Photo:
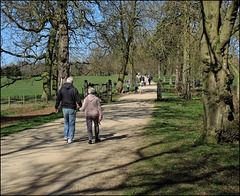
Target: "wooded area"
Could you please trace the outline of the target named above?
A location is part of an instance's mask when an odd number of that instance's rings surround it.
[[[238,78],[237,95],[239,101],[239,32],[239,4],[239,0],[227,1],[105,1],[1,1],[1,31],[2,35],[1,46],[1,53],[17,57],[18,62],[12,62],[11,66],[1,67],[1,77],[8,77],[8,82],[0,86],[4,87],[26,77],[42,76],[43,86],[42,100],[54,99],[58,90],[69,75],[108,75],[119,74],[116,91],[121,92],[125,76],[129,76],[131,85],[135,84],[136,72],[146,75],[165,74],[176,76],[175,88],[179,91],[182,98],[191,99],[191,87],[194,81],[203,76],[203,100],[205,129],[202,134],[207,141],[217,143],[223,141],[230,141],[239,137],[232,125],[234,114],[231,87],[235,72]]]

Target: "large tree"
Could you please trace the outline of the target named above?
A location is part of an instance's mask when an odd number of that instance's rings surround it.
[[[45,11],[47,6],[41,2],[32,2],[18,1],[14,2],[10,1],[1,2],[1,31],[4,36],[1,43],[1,52],[23,59],[25,65],[34,65],[40,60],[45,59],[47,53],[39,51],[44,47],[44,42],[46,35],[46,25],[49,19]],[[14,83],[18,78],[12,78],[12,81],[9,82],[9,84]],[[41,34],[44,30],[45,35]]]
[[[44,72],[42,76],[43,81],[43,85],[42,100],[48,101],[48,100],[52,99],[52,92],[51,90],[56,88],[55,85],[55,81],[58,76],[58,72],[55,71],[54,62],[57,59],[53,59],[58,55],[58,50],[56,50],[56,48],[58,37],[57,33],[59,26],[59,14],[56,8],[55,3],[51,3],[47,1],[45,3],[47,6],[49,14],[50,32],[48,38],[48,42],[46,51],[46,55],[44,68]],[[54,95],[57,93],[53,90],[54,91]]]
[[[97,39],[93,42],[104,49],[105,47],[106,55],[112,54],[113,57],[116,53],[118,56],[118,61],[120,56],[120,61],[121,67],[119,71],[119,76],[118,78],[116,91],[120,93],[123,86],[124,80],[126,74],[127,66],[129,66],[132,72],[133,66],[130,66],[130,64],[133,65],[132,57],[133,57],[134,46],[133,41],[134,43],[134,34],[136,27],[136,25],[139,20],[139,16],[141,11],[137,8],[140,2],[136,0],[132,1],[119,1],[109,1],[101,3],[101,11],[102,15],[101,15],[99,24],[96,29],[97,29]],[[130,58],[132,59],[130,63]]]
[[[9,20],[5,20],[5,23],[8,23],[12,30],[15,27],[17,34],[22,35],[18,37],[14,43],[16,48],[18,52],[11,52],[13,48],[6,50],[1,49],[4,52],[12,55],[17,57],[24,58],[24,61],[28,59],[31,64],[35,64],[39,60],[45,59],[44,70],[42,75],[43,87],[42,96],[42,100],[47,101],[52,98],[51,93],[52,66],[54,53],[59,51],[54,50],[57,37],[58,23],[58,14],[56,10],[55,11],[56,3],[54,2],[44,1],[46,2],[4,2],[2,9],[2,11]],[[35,62],[32,62],[32,59],[35,59]]]
[[[9,34],[13,46],[10,47],[9,41],[2,45],[1,52],[3,52],[20,58],[24,58],[29,64],[33,64],[39,60],[45,60],[44,72],[42,76],[43,82],[43,86],[42,99],[47,100],[56,95],[58,87],[56,88],[58,77],[59,72],[59,89],[69,75],[69,50],[72,49],[72,53],[79,49],[79,45],[83,44],[82,37],[88,38],[87,36],[91,30],[89,27],[93,24],[89,20],[93,14],[94,5],[98,5],[98,2],[80,1],[75,2],[69,1],[18,1],[14,2],[10,1],[5,1],[1,3],[1,14],[3,23],[1,25],[2,29]],[[69,47],[70,44],[74,45],[74,48]],[[56,69],[56,65],[58,65],[59,70]],[[14,78],[13,82],[16,81]]]
[[[134,34],[134,30],[137,19],[136,16],[136,6],[137,0],[133,0],[135,1],[125,3],[125,2],[120,1],[119,9],[120,23],[121,48],[123,60],[122,58],[122,67],[120,71],[118,80],[117,85],[117,91],[120,92],[123,86],[126,70],[127,66],[129,62],[130,54],[130,49],[131,45],[133,42]]]
[[[203,95],[204,117],[204,134],[206,141],[216,143],[223,141],[231,141],[234,137],[234,129],[231,128],[234,118],[233,113],[233,106],[231,88],[230,88],[234,77],[229,68],[228,55],[228,50],[230,39],[235,28],[239,28],[239,25],[234,27],[239,7],[239,0],[233,0],[227,5],[227,10],[226,15],[223,15],[221,9],[222,1],[201,1],[202,25],[203,33],[201,39],[201,52],[203,68]]]
[[[189,10],[190,4],[187,0],[183,3],[184,7],[184,15],[184,35],[183,54],[183,60],[182,79],[182,92],[182,97],[188,99],[192,98],[191,97],[190,78],[190,69],[191,71],[190,64],[190,17]]]

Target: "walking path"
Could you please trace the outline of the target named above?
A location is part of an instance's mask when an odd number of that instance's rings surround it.
[[[140,158],[136,151],[140,148],[139,143],[140,138],[139,134],[150,119],[153,111],[153,103],[156,98],[156,84],[150,86],[140,87],[141,94],[129,94],[122,97],[116,102],[111,104],[102,106],[104,117],[100,127],[100,137],[102,142],[90,145],[88,143],[85,118],[83,112],[77,112],[76,129],[74,143],[68,145],[63,139],[63,133],[64,119],[59,119],[50,123],[5,137],[1,138],[1,194],[26,195],[51,195],[72,194],[81,195],[85,194],[104,195],[112,195],[121,194],[118,187],[125,178],[125,172],[133,162]]]

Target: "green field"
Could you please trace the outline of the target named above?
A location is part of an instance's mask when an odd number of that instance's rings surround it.
[[[20,99],[23,95],[26,96],[33,96],[38,95],[36,96],[41,96],[42,92],[42,82],[41,77],[38,77],[34,78],[16,81],[15,83],[10,85],[3,88],[1,88],[1,98],[14,97],[20,97]],[[80,94],[82,94],[83,84],[84,84],[84,80],[87,80],[89,84],[90,83],[107,83],[109,79],[113,82],[118,80],[118,76],[74,76],[74,85],[78,90]],[[175,77],[174,75],[173,78],[173,85],[169,86],[168,84],[169,80],[169,76],[166,76],[166,82],[162,82],[165,88],[170,88],[174,87]],[[235,73],[235,77],[233,82],[233,86],[237,86],[237,77]],[[5,77],[1,79],[1,84],[3,85],[7,80],[6,76]],[[155,75],[153,79],[156,83],[157,81],[158,75]],[[163,75],[161,77],[162,81],[163,79]]]
[[[30,96],[34,96],[35,94],[39,97],[42,93],[42,80],[38,81],[35,81],[40,79],[40,76],[36,78],[21,80],[17,81],[13,84],[7,87],[1,88],[1,98],[14,97]],[[87,80],[89,84],[90,83],[104,83],[108,82],[109,78],[112,82],[117,81],[118,77],[119,76],[75,76],[74,79],[74,86],[78,89],[79,93],[82,93],[83,83],[84,85],[84,80]],[[6,77],[5,77],[1,79],[1,84],[5,83],[7,79]]]

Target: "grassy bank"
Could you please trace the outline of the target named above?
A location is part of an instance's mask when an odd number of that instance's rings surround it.
[[[60,112],[57,114],[53,113],[48,115],[39,116],[31,119],[29,119],[15,123],[11,125],[4,127],[1,128],[1,137],[7,136],[11,134],[33,128],[37,126],[42,125],[63,117],[62,112]]]
[[[235,144],[218,144],[220,145],[201,143],[197,142],[200,135],[199,134],[203,126],[203,110],[200,98],[196,97],[191,101],[179,99],[177,94],[168,94],[164,93],[164,101],[155,102],[155,111],[152,119],[146,126],[142,135],[143,137],[140,150],[137,152],[140,158],[132,164],[127,178],[121,188],[125,195],[235,195],[239,194],[239,145]]]

